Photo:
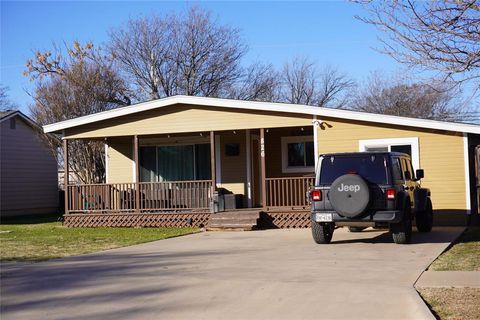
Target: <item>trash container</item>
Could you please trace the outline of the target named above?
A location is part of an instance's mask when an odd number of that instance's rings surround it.
[[[225,194],[224,197],[224,205],[226,210],[242,208],[243,206],[243,195],[239,194]]]
[[[224,196],[221,192],[215,191],[211,200],[210,207],[210,212],[214,213],[219,212],[225,211],[225,205]]]

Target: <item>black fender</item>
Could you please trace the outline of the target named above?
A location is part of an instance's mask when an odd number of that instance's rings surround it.
[[[430,190],[426,188],[416,188],[414,192],[414,212],[421,212],[426,210],[428,199],[430,195]]]
[[[397,193],[396,200],[396,204],[397,210],[402,210],[400,211],[405,212],[404,209],[408,206],[410,206],[410,198],[408,193],[404,191],[401,191]]]

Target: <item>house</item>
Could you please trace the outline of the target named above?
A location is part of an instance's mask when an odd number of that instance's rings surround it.
[[[469,217],[478,213],[475,147],[480,144],[480,126],[375,114],[335,109],[277,103],[257,102],[186,96],[174,96],[90,115],[44,126],[44,132],[63,134],[64,151],[68,151],[68,142],[74,139],[92,139],[105,141],[106,165],[106,184],[80,185],[68,184],[67,189],[65,224],[71,226],[134,226],[201,225],[207,223],[213,211],[222,211],[223,207],[262,212],[262,221],[274,227],[309,227],[309,208],[305,195],[314,182],[314,170],[318,155],[324,153],[376,150],[401,151],[411,154],[414,168],[425,169],[425,177],[421,182],[430,188],[437,223],[464,224]]]
[[[0,211],[1,217],[16,215],[45,214],[57,213],[59,206],[57,176],[57,162],[47,143],[40,137],[43,135],[42,128],[20,111],[0,112]]]

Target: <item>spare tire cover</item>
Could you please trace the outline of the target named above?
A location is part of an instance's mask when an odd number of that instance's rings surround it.
[[[361,176],[354,174],[347,174],[337,178],[332,184],[329,193],[329,199],[332,206],[336,212],[345,217],[352,218],[356,217],[363,213],[369,204],[370,198],[370,191],[367,183]]]

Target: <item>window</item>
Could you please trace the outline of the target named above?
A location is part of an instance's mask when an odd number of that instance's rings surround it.
[[[282,147],[282,170],[284,173],[295,172],[313,172],[315,159],[313,137],[311,136],[294,136],[290,137],[281,137]]]
[[[392,178],[394,181],[403,180],[403,174],[402,169],[399,158],[393,158],[392,167]]]
[[[15,117],[11,117],[9,121],[10,121],[10,129],[16,129],[16,121]]]
[[[240,154],[240,144],[238,143],[229,143],[225,144],[225,155],[228,156],[239,156]]]
[[[416,170],[420,167],[419,158],[419,143],[417,137],[410,138],[399,138],[383,139],[361,140],[359,142],[359,151],[371,151],[400,152],[408,154],[411,156],[413,166]]]
[[[406,159],[402,159],[403,169],[404,167],[404,172],[408,172],[409,176],[410,176],[410,180],[415,178],[414,175],[413,170],[410,164]],[[408,175],[404,174],[405,177]]]
[[[320,184],[330,184],[339,177],[345,174],[358,174],[365,178],[368,182],[379,184],[384,184],[388,183],[388,174],[385,156],[380,155],[360,155],[353,157],[333,156],[327,157],[322,160],[320,174]]]
[[[192,144],[190,145],[145,146],[141,146],[139,151],[140,161],[140,182],[169,181],[179,181],[202,180],[211,179],[210,152],[210,144]]]

